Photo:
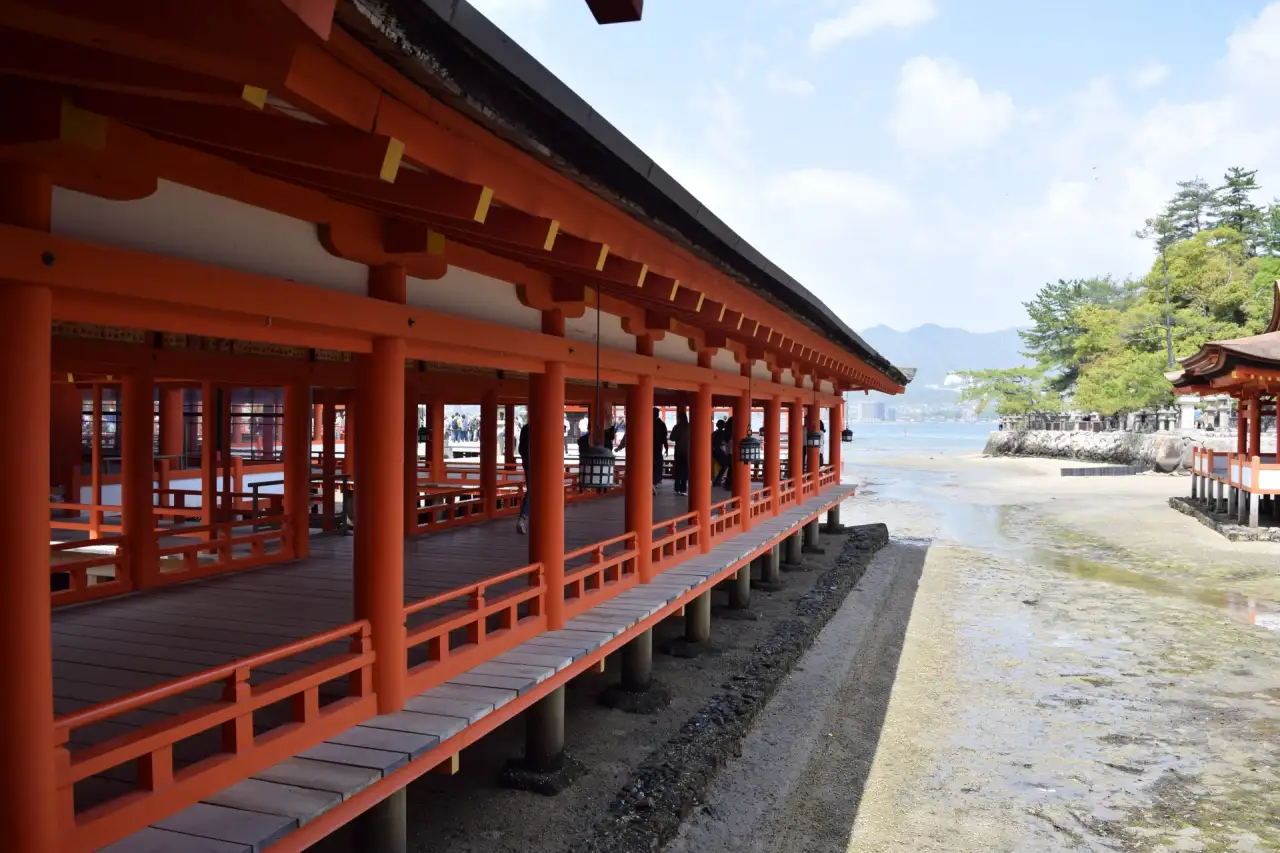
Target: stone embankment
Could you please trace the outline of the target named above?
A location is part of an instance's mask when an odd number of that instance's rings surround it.
[[[1144,465],[1161,472],[1172,472],[1190,468],[1193,446],[1209,446],[1221,450],[1235,449],[1231,439],[1203,439],[1166,434],[1149,434],[1118,431],[1102,432],[1027,430],[991,432],[983,453],[995,456],[1027,456],[1078,460],[1123,465]]]

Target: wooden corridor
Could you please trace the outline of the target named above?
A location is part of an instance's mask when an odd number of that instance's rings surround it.
[[[310,558],[286,564],[233,573],[136,594],[55,610],[53,617],[54,701],[60,715],[333,629],[353,621],[353,536],[329,535],[312,538]],[[405,600],[408,604],[528,565],[528,537],[518,534],[513,516],[459,527],[405,540]],[[624,499],[621,493],[565,506],[565,540],[567,553],[624,532]],[[71,748],[75,751],[218,698],[218,689],[212,685],[74,732]],[[254,682],[285,674],[334,654],[341,642],[292,656],[254,671]],[[653,497],[654,524],[687,513],[687,499],[664,487]],[[413,614],[410,626],[441,616],[447,605]],[[194,747],[185,760],[192,761],[204,751]],[[516,578],[506,584],[507,589],[524,582]],[[729,496],[727,491],[717,491],[717,501]],[[452,609],[466,606],[458,599]]]
[[[287,851],[302,850],[315,840],[305,833],[323,835],[328,813],[380,782],[431,768],[527,707],[531,698],[569,680],[657,622],[678,613],[686,602],[708,591],[753,556],[769,549],[825,510],[855,493],[852,486],[838,486],[758,523],[751,530],[722,540],[707,554],[696,553],[658,575],[651,583],[632,587],[566,622],[563,630],[545,632],[407,701],[404,711],[373,717],[104,849],[100,853],[256,853],[278,843]],[[611,498],[586,504],[594,507],[621,503]],[[584,513],[576,512],[577,526],[584,527]],[[679,499],[665,494],[667,509]],[[575,524],[567,521],[567,535]]]

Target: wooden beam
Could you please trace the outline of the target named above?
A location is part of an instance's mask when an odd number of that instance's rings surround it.
[[[179,139],[288,164],[391,182],[396,180],[404,147],[397,139],[344,127],[317,124],[264,111],[177,102],[112,93],[82,91],[74,96],[75,103],[82,108],[146,130]]]
[[[598,24],[602,25],[618,23],[637,22],[642,19],[643,5],[643,0],[585,0]]]

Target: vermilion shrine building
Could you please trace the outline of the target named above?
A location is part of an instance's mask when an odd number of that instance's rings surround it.
[[[854,388],[899,393],[906,379],[818,301],[734,233],[466,3],[429,0],[130,0],[0,0],[0,400],[0,444],[8,455],[0,544],[0,639],[9,657],[0,708],[0,825],[13,852],[301,850],[356,817],[373,836],[370,849],[403,849],[403,787],[425,772],[455,769],[461,750],[520,712],[530,720],[527,764],[554,769],[564,745],[563,684],[617,652],[636,690],[648,681],[653,624],[683,614],[690,641],[708,638],[711,588],[725,582],[741,604],[753,569],[776,578],[779,546],[790,549],[852,490],[840,484],[841,393]],[[691,423],[689,496],[653,489],[653,407],[682,407]],[[567,405],[588,407],[597,444],[614,409],[627,415],[625,465],[593,450],[589,472],[566,459],[561,426]],[[465,464],[443,459],[443,420],[449,404],[481,406],[480,459]],[[711,430],[716,407],[733,409],[738,454],[727,491],[711,488]],[[530,476],[516,462],[515,406],[529,407]],[[639,3],[592,3],[602,21],[637,17]],[[764,413],[763,446],[746,439],[751,412]],[[515,516],[530,497],[528,536],[517,534]],[[615,490],[578,488],[616,479]]]
[[[1196,354],[1182,360],[1183,369],[1167,375],[1180,394],[1228,394],[1238,401],[1237,447],[1235,453],[1225,453],[1206,448],[1194,448],[1193,455],[1192,499],[1201,500],[1217,511],[1225,512],[1251,527],[1259,527],[1264,500],[1273,515],[1280,517],[1276,496],[1280,494],[1280,467],[1275,453],[1262,452],[1262,418],[1276,415],[1277,392],[1280,388],[1280,284],[1278,280],[1272,318],[1264,332],[1247,338],[1206,342]]]

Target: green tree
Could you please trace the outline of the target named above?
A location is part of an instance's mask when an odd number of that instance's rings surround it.
[[[1018,368],[966,371],[959,373],[968,381],[959,398],[961,403],[975,402],[978,414],[994,404],[998,413],[1002,415],[1024,415],[1034,413],[1058,412],[1061,404],[1059,395],[1047,386],[1044,372],[1036,368],[1018,367]]]
[[[1262,246],[1266,253],[1273,256],[1280,256],[1280,199],[1273,199],[1272,203],[1265,209],[1263,216],[1261,238]]]
[[[1204,179],[1197,177],[1191,180],[1177,182],[1178,191],[1167,205],[1164,216],[1169,222],[1175,240],[1187,239],[1210,226],[1211,215],[1218,205],[1217,190],[1211,188]]]
[[[1231,167],[1224,176],[1224,184],[1216,190],[1216,198],[1214,206],[1214,226],[1230,228],[1242,236],[1250,255],[1256,254],[1256,248],[1262,241],[1263,211],[1252,201],[1252,196],[1259,188],[1256,179],[1256,170],[1249,171],[1239,167]]]
[[[1125,283],[1119,283],[1108,277],[1097,277],[1088,279],[1059,280],[1042,286],[1032,301],[1023,304],[1033,324],[1029,329],[1019,331],[1028,356],[1034,359],[1041,373],[1046,374],[1048,387],[1059,392],[1067,390],[1077,379],[1081,365],[1075,350],[1075,341],[1087,330],[1079,322],[1077,310],[1085,306],[1112,306],[1122,304],[1130,295],[1130,287]]]
[[[1109,415],[1166,405],[1172,400],[1172,388],[1163,372],[1166,366],[1163,351],[1147,352],[1131,349],[1122,349],[1101,357],[1083,370],[1072,400],[1073,408]]]

